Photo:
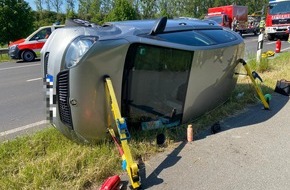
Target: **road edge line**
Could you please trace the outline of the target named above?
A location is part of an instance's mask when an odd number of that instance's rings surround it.
[[[48,123],[47,120],[44,120],[30,124],[20,127],[5,131],[0,133],[0,137],[15,133],[21,131],[34,127],[44,124]]]

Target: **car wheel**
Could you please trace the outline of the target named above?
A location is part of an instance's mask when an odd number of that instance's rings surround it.
[[[29,62],[33,61],[35,59],[35,55],[34,52],[33,52],[29,50],[26,50],[22,52],[21,57],[24,61]]]

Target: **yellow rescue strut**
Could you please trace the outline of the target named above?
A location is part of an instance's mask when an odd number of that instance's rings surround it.
[[[255,71],[251,72],[251,71],[247,64],[243,59],[239,59],[239,62],[242,63],[247,73],[247,74],[250,78],[258,95],[264,106],[264,109],[269,110],[270,106],[269,108],[269,102],[271,98],[272,97],[268,94],[266,95],[264,96],[262,91],[260,87],[258,85],[255,80],[255,78],[259,77]],[[266,98],[264,97],[266,96]],[[267,98],[267,100],[265,99]]]
[[[131,184],[134,190],[139,188],[141,184],[140,185],[139,169],[137,163],[134,163],[132,157],[128,143],[128,139],[130,138],[130,134],[128,130],[127,125],[125,120],[121,115],[120,111],[115,94],[111,80],[109,76],[105,76],[106,92],[107,95],[109,100],[110,100],[111,110],[113,114],[116,124],[120,138],[122,148],[117,145],[117,146],[122,157],[122,162],[123,160],[122,166],[124,170],[126,169]],[[116,144],[118,144],[116,140],[115,134],[113,129],[109,127],[108,129]]]

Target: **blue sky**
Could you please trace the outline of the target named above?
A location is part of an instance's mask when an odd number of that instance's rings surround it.
[[[25,0],[30,6],[33,10],[36,10],[36,6],[35,5],[34,0]],[[64,3],[62,7],[62,12],[64,10],[65,4],[64,6],[65,2],[64,0],[63,3]],[[78,3],[76,3],[75,10],[75,12],[78,5]],[[45,7],[44,8],[45,10]]]
[[[29,4],[33,10],[36,10],[36,6],[35,5],[34,0],[24,0],[29,3]]]
[[[33,10],[36,10],[36,8],[34,0],[24,0],[29,3],[29,4]],[[76,1],[76,6],[75,11],[77,11],[78,3],[77,2],[79,1]],[[62,12],[63,10],[64,12],[64,8],[61,8],[63,9]],[[64,0],[63,2],[65,2]],[[64,7],[64,5],[62,6]]]

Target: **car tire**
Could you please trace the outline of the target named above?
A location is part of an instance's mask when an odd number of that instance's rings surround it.
[[[34,60],[35,60],[35,56],[34,52],[33,52],[30,50],[26,50],[22,52],[21,57],[23,61],[30,62]]]

